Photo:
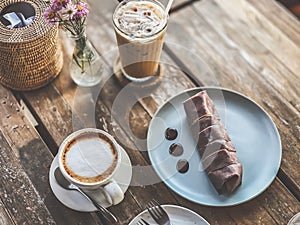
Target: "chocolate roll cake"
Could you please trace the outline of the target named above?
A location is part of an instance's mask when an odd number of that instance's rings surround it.
[[[193,138],[195,140],[197,148],[201,157],[202,164],[210,180],[220,195],[221,194],[230,194],[242,183],[242,166],[238,161],[236,154],[236,150],[232,143],[228,134],[225,128],[221,123],[220,118],[212,100],[210,98],[205,91],[201,91],[183,102],[184,107]]]

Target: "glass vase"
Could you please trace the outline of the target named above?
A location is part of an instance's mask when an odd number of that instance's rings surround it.
[[[70,75],[73,81],[79,86],[85,87],[89,87],[97,85],[101,80],[101,74],[102,66],[100,61],[100,57],[96,50],[87,38],[85,30],[79,35],[74,35],[70,36],[75,40],[75,45],[70,66]]]

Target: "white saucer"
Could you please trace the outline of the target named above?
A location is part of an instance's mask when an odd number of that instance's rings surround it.
[[[193,211],[189,209],[180,206],[174,205],[162,205],[162,206],[166,211],[170,217],[170,221],[172,225],[209,225],[209,223],[202,217]],[[151,217],[147,210],[145,210],[142,212],[133,219],[128,225],[136,225],[141,218],[142,218],[147,221],[150,225],[154,225],[157,224]]]
[[[70,208],[74,210],[85,212],[91,212],[97,210],[92,203],[77,191],[73,190],[67,190],[61,187],[56,181],[54,176],[54,172],[58,165],[58,160],[56,155],[53,161],[50,168],[49,175],[49,180],[51,188],[54,194],[61,203]],[[131,181],[132,173],[132,167],[130,159],[125,150],[120,146],[122,162],[116,172],[113,178],[120,186],[121,190],[125,193],[128,188]],[[90,193],[94,198],[98,202],[105,207],[109,207],[110,205],[105,199],[101,191],[93,191],[93,193]]]

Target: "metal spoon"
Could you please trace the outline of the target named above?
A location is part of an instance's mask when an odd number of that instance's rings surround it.
[[[77,186],[71,183],[67,180],[65,178],[58,167],[55,170],[54,175],[56,180],[59,185],[65,189],[70,190],[76,190],[82,194],[84,196],[90,201],[94,204],[94,206],[100,211],[97,211],[97,214],[100,220],[103,222],[104,219],[109,222],[114,224],[118,222],[117,218],[109,211],[98,203],[80,188]]]

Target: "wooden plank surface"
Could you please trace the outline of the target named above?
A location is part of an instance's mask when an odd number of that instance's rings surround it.
[[[290,62],[290,64],[285,63],[283,57],[277,56],[278,52],[274,53],[264,45],[265,40],[253,38],[258,31],[261,31],[261,36],[266,35],[268,40],[274,30],[262,29],[261,27],[253,28],[246,25],[253,22],[251,20],[247,21],[239,17],[240,13],[235,14],[231,12],[224,11],[225,5],[219,6],[219,1],[203,1],[196,4],[193,10],[188,8],[184,14],[183,10],[175,15],[179,18],[173,28],[169,30],[168,41],[173,42],[181,40],[182,45],[190,49],[200,49],[196,54],[207,62],[209,67],[214,71],[216,83],[209,81],[209,78],[198,72],[198,65],[189,62],[189,57],[180,57],[186,64],[190,64],[190,70],[206,85],[218,85],[238,91],[253,99],[267,111],[271,116],[276,124],[281,136],[283,147],[283,158],[281,167],[293,180],[299,191],[299,185],[300,175],[298,171],[299,147],[299,129],[297,128],[299,123],[299,95],[300,75],[298,71],[291,72],[296,63],[299,58],[300,51],[296,44],[286,36],[281,36],[278,42],[282,45],[286,44],[287,47],[282,46],[291,55],[295,55],[295,60]],[[188,33],[195,38],[195,42],[183,41],[186,33]],[[238,26],[240,31],[244,25],[244,32],[235,32],[233,28]],[[264,24],[264,21],[259,21],[255,24]],[[182,51],[177,51],[177,55],[182,55]],[[185,30],[179,33],[180,28]],[[259,14],[256,18],[261,16],[259,12],[255,12]],[[218,15],[219,21],[214,15]],[[285,31],[279,31],[280,35]],[[246,13],[241,13],[244,17]],[[173,36],[170,32],[174,31]],[[273,49],[276,45],[275,41]]]
[[[9,212],[8,214],[7,209],[2,200],[0,202],[0,224],[7,225],[13,225],[12,219],[10,217]]]
[[[159,193],[164,193],[162,197],[162,202],[173,203],[177,203],[193,209],[215,224],[222,224],[225,220],[227,224],[234,224],[239,222],[245,224],[251,224],[250,221],[258,221],[258,224],[263,224],[272,221],[279,224],[287,221],[299,208],[297,202],[282,185],[279,181],[275,181],[271,188],[265,193],[256,199],[244,204],[241,210],[240,206],[222,209],[200,206],[185,200],[173,193],[170,193],[163,183],[152,186],[140,187],[130,187],[124,202],[117,206],[110,209],[118,215],[123,223],[125,224],[138,213],[146,202],[152,198],[152,194],[160,190]],[[104,86],[97,100],[96,114],[97,118],[97,127],[104,129],[114,135],[117,139],[126,149],[132,160],[134,165],[146,163],[137,150],[146,150],[144,145],[136,142],[130,131],[126,130],[126,122],[117,116],[113,117],[110,115],[114,102],[123,88],[115,77],[111,77]],[[179,91],[194,86],[191,82],[183,78],[184,76],[181,72],[176,70],[168,73],[158,87],[151,92],[147,98],[142,100],[139,104],[135,105],[133,109],[124,107],[125,112],[120,112],[121,116],[130,112],[131,130],[134,130],[134,135],[142,139],[144,139],[151,116],[164,101],[175,94]],[[37,96],[42,100],[37,103],[41,106],[33,105],[33,110],[41,110],[36,114],[44,113],[43,115],[52,114],[50,105],[43,106],[44,102],[53,102],[47,99],[49,95],[48,92],[57,92],[54,96],[64,92],[63,86],[61,82],[69,83],[70,81],[67,74],[63,74],[55,82],[56,87],[50,85],[46,91],[38,91],[34,93],[26,94],[27,101],[30,102]],[[66,102],[60,101],[61,103],[54,102],[52,106],[59,110],[56,114],[63,118],[57,118],[52,121],[53,124],[62,122],[69,123],[70,119],[69,110],[65,111],[64,107],[71,108],[72,98],[76,92],[76,88],[69,84],[68,85],[73,91],[68,90]],[[109,48],[115,44],[112,39],[111,42],[97,43],[98,50]],[[47,128],[49,133],[54,135],[57,130],[55,125]],[[92,35],[97,33],[98,29],[93,29],[93,33],[89,33],[92,40],[96,40],[96,36]],[[286,205],[283,216],[278,216],[279,210]],[[108,55],[107,62],[111,61],[116,55]],[[67,127],[68,132],[72,131],[71,124],[62,127]],[[60,104],[70,104],[70,106],[59,107]],[[113,36],[113,31],[109,31],[107,36]],[[132,93],[133,97],[138,98],[137,93]],[[119,214],[125,210],[127,215]],[[60,136],[66,135],[59,130]],[[210,84],[216,84],[213,78]],[[57,145],[59,145],[60,139],[56,139]],[[274,193],[279,198],[273,198]],[[172,26],[170,26],[170,31],[172,35]],[[172,196],[175,196],[176,200],[172,200]],[[125,107],[126,102],[122,102]],[[146,157],[146,153],[141,155]],[[50,109],[49,112],[44,109]],[[250,211],[252,213],[244,213]],[[130,102],[127,103],[131,106]],[[182,80],[182,82],[177,81]]]
[[[9,219],[15,224],[74,224],[75,222],[86,221],[96,224],[94,219],[89,214],[75,213],[61,204],[53,194],[49,186],[48,175],[53,156],[35,129],[31,124],[24,113],[24,109],[20,105],[14,95],[7,89],[0,85],[0,94],[1,98],[0,109],[0,122],[1,126],[0,133],[0,152],[0,174],[1,176],[0,193],[2,205],[6,210],[0,210],[0,212],[5,212],[8,216],[1,214],[0,218],[6,222],[3,224],[9,224]],[[70,217],[64,218],[67,213]],[[63,223],[58,221],[64,221]]]
[[[295,15],[290,13],[290,11],[280,3],[274,2],[267,0],[263,0],[258,2],[253,0],[248,0],[248,1],[252,6],[258,10],[271,22],[276,26],[283,30],[286,35],[296,43],[297,43],[299,47],[299,42],[300,38],[299,35],[300,31],[299,22],[299,18],[297,19]]]
[[[105,23],[112,19],[112,15],[115,9],[118,4],[118,1],[116,0],[102,0],[101,2],[97,1],[89,1],[90,8],[98,12],[98,14],[107,15],[107,20],[103,20],[99,23],[101,24]],[[174,0],[171,9],[171,11],[178,8],[182,8],[183,6],[188,5],[193,2],[198,1],[196,0]],[[169,1],[170,0],[158,0],[162,5],[166,7]]]
[[[300,211],[300,203],[277,177],[270,187],[256,198],[238,206],[226,207],[208,207],[193,203],[176,194],[157,178],[152,169],[146,166],[150,163],[147,153],[146,144],[147,129],[151,119],[157,108],[169,98],[181,91],[196,86],[186,75],[191,75],[200,84],[226,87],[241,92],[255,100],[271,115],[281,134],[283,149],[282,173],[291,177],[291,181],[299,188],[299,172],[297,168],[299,156],[299,74],[298,70],[299,44],[297,22],[292,21],[292,26],[285,31],[284,27],[288,16],[285,12],[281,14],[282,20],[267,14],[263,6],[269,5],[271,9],[281,11],[276,5],[267,1],[260,2],[256,5],[254,1],[206,1],[194,2],[193,7],[182,8],[171,15],[168,30],[165,50],[162,57],[164,75],[158,84],[150,88],[141,89],[121,82],[112,74],[112,65],[118,54],[111,22],[111,13],[117,3],[104,1],[102,6],[95,1],[91,1],[92,7],[89,19],[88,35],[98,51],[103,54],[107,80],[96,89],[85,89],[77,88],[69,77],[68,64],[72,50],[72,43],[63,35],[65,58],[65,63],[61,74],[54,82],[36,91],[28,92],[14,92],[15,96],[8,90],[0,85],[1,97],[0,107],[1,123],[0,135],[1,143],[0,150],[4,152],[0,157],[0,175],[5,178],[0,183],[0,224],[55,224],[100,224],[94,214],[76,212],[65,207],[57,200],[51,191],[48,181],[48,171],[58,147],[65,137],[76,129],[87,126],[96,126],[111,133],[125,149],[130,157],[134,167],[132,183],[125,195],[124,202],[109,208],[121,220],[120,224],[128,224],[133,217],[143,210],[147,202],[155,196],[161,203],[178,204],[192,209],[201,215],[212,224],[254,224],[286,224],[293,215]],[[23,99],[38,123],[36,130],[27,119],[17,99]],[[10,171],[17,167],[19,172],[6,173],[8,167],[4,167],[8,158],[13,159],[9,165]],[[15,189],[21,186],[18,182],[26,185],[25,195]],[[19,212],[33,212],[27,215],[14,215],[15,209]],[[145,185],[147,178],[155,180],[152,185]],[[22,202],[14,204],[12,200],[20,198]],[[175,1],[175,5],[186,2]],[[146,173],[146,180],[144,173],[141,179],[141,171]],[[279,48],[285,48],[283,54]]]

